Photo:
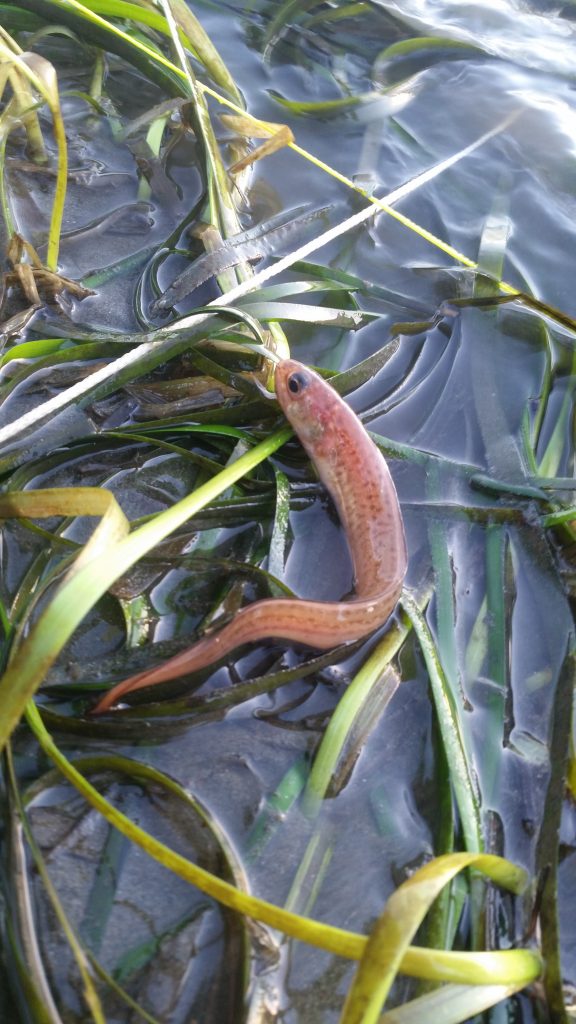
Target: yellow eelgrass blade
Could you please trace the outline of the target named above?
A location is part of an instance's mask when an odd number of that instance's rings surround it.
[[[384,1003],[401,964],[404,953],[428,911],[445,886],[464,868],[474,868],[517,892],[526,887],[527,875],[523,870],[490,854],[455,853],[438,857],[422,867],[398,888],[389,899],[369,938],[356,975],[347,997],[341,1019],[341,1024],[377,1024]],[[429,955],[433,958],[435,951],[431,949]],[[527,951],[513,951],[523,953],[522,962]],[[533,979],[526,977],[524,984]]]
[[[146,832],[106,800],[68,760],[56,745],[43,724],[38,709],[31,701],[26,712],[28,723],[44,751],[68,780],[107,821],[161,864],[221,903],[292,937],[344,957],[352,959],[362,959],[371,941],[364,936],[301,916],[244,892],[190,861]],[[513,984],[519,989],[540,976],[542,964],[539,956],[528,949],[469,954],[409,947],[407,941],[396,959],[404,973],[437,981],[450,981],[456,978],[467,984]],[[442,864],[446,859],[465,858],[499,885],[516,892],[524,887],[527,878],[524,871],[501,857],[461,854],[439,859],[426,866],[426,870],[439,863],[439,872],[448,880],[461,868]]]

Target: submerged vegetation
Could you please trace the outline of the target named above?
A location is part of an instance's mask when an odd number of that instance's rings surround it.
[[[0,7],[0,195],[4,268],[1,317],[0,444],[2,540],[0,726],[2,757],[2,936],[0,1018],[18,1021],[223,1021],[460,1022],[500,1006],[520,1021],[565,1020],[576,964],[570,962],[575,774],[571,731],[574,659],[571,597],[575,532],[573,414],[575,321],[571,287],[545,267],[540,281],[523,215],[536,187],[548,183],[550,209],[539,214],[544,263],[558,224],[558,266],[571,236],[565,217],[564,121],[570,95],[534,101],[530,67],[550,71],[525,43],[537,29],[552,48],[561,16],[530,13],[518,21],[518,49],[448,18],[443,33],[417,3],[252,1],[241,8],[197,5],[178,0],[15,0]],[[290,354],[319,366],[339,393],[350,396],[394,470],[408,530],[411,568],[401,603],[388,627],[365,643],[318,654],[265,645],[212,672],[136,694],[128,707],[98,719],[90,715],[98,695],[124,677],[189,645],[191,637],[249,600],[294,593],[334,599],[352,586],[344,546],[321,491],[270,390],[274,361]],[[455,106],[447,144],[438,109],[486,71],[496,83],[480,114]],[[246,61],[267,92],[231,73],[208,30],[234,23],[222,45],[230,59],[243,25]],[[534,119],[558,144],[557,162],[533,148]],[[519,166],[531,173],[516,207],[511,183]],[[510,59],[518,65],[512,88],[503,77]]]

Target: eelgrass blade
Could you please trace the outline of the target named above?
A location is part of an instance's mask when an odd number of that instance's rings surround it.
[[[186,41],[217,86],[225,90],[234,101],[239,104],[243,104],[243,98],[231,74],[210,37],[184,0],[171,0],[172,13],[179,26],[180,30],[185,33]]]
[[[367,660],[343,695],[333,713],[316,754],[304,794],[302,805],[304,813],[312,817],[316,815],[326,794],[349,735],[358,717],[369,700],[373,689],[380,686],[383,674],[402,645],[409,631],[409,627],[406,622],[393,624]],[[393,688],[388,699],[393,695]]]
[[[496,806],[502,767],[502,751],[507,742],[506,729],[506,703],[509,681],[508,674],[508,601],[512,599],[509,595],[511,588],[509,567],[508,537],[500,525],[494,524],[488,526],[486,533],[486,621],[490,624],[486,654],[486,669],[488,677],[493,684],[488,697],[487,718],[484,742],[484,753],[481,777],[481,786],[485,805],[489,808]]]
[[[381,1010],[400,966],[403,954],[433,902],[445,886],[464,868],[473,867],[497,881],[492,870],[502,866],[502,861],[489,855],[469,853],[456,853],[437,858],[418,870],[393,893],[371,934],[354,980],[347,997],[341,1018],[341,1024],[377,1024]],[[516,869],[514,888],[518,893],[526,886],[527,876],[521,869]]]
[[[364,0],[358,0],[358,2],[352,2],[347,4],[343,4],[336,8],[330,9],[323,9],[322,12],[311,16],[306,21],[306,28],[309,32],[310,28],[318,24],[328,24],[350,18],[354,18],[361,14],[370,12],[370,4]]]
[[[487,984],[481,987],[474,987],[459,985],[447,985],[398,1007],[385,1012],[380,1018],[380,1024],[422,1024],[425,1020],[437,1024],[460,1024],[473,1018],[515,994],[523,985],[510,984],[494,985]]]
[[[285,32],[293,25],[295,21],[300,19],[305,12],[319,5],[322,0],[283,0],[266,27],[263,39],[263,57],[265,61],[269,60],[273,50]]]
[[[135,1013],[137,1017],[149,1024],[163,1024],[158,1019],[149,1013],[129,995],[125,988],[120,985],[113,976],[108,973],[102,966],[95,956],[90,953],[87,953],[93,971],[109,989],[115,993],[119,999],[125,1003],[127,1007]]]
[[[0,39],[0,59],[11,63],[47,103],[52,117],[54,134],[58,149],[58,164],[51,219],[48,237],[48,246],[46,263],[48,270],[57,271],[57,266],[66,190],[68,165],[66,138],[60,103],[58,84],[54,67],[48,60],[35,53],[19,53],[11,52],[4,41]]]
[[[566,653],[556,686],[555,700],[551,713],[551,732],[549,750],[550,775],[544,804],[544,811],[536,853],[536,869],[543,874],[544,882],[542,891],[540,914],[542,952],[545,962],[544,984],[548,1003],[552,1016],[563,1024],[569,1019],[564,1003],[563,974],[559,912],[559,864],[560,856],[558,845],[564,802],[567,769],[574,709],[574,697],[576,678],[576,651],[575,638],[573,634],[568,637]]]
[[[401,602],[411,622],[419,642],[427,667],[440,730],[449,767],[467,849],[473,853],[479,852],[483,845],[479,797],[472,767],[468,761],[459,712],[444,673],[440,659],[424,617],[413,599],[404,591]]]
[[[290,490],[288,478],[282,471],[275,469],[276,495],[274,520],[268,555],[268,573],[281,579],[284,574],[289,526],[290,500]]]
[[[453,50],[456,59],[465,51],[482,52],[481,47],[477,47],[471,42],[435,35],[415,36],[395,42],[385,48],[379,55],[379,62],[390,61],[392,58],[410,56],[421,51],[441,51],[440,56],[443,56],[442,51]]]
[[[432,516],[428,529],[435,584],[434,604],[436,621],[437,653],[449,695],[449,699],[458,719],[463,755],[467,764],[472,765],[470,738],[466,735],[462,712],[467,705],[461,674],[456,644],[456,617],[452,557],[447,523]],[[445,745],[446,729],[441,726],[438,704],[436,704],[438,726],[442,740],[439,771],[445,786],[443,794],[444,814],[439,828],[450,847],[450,852],[453,845],[456,825],[453,802],[451,795],[452,774],[456,766]],[[442,891],[434,905],[429,924],[436,935],[446,936],[456,925],[455,907],[462,903],[462,896],[457,890],[457,885],[453,883]],[[433,465],[426,476],[426,491],[432,499],[439,500],[443,492],[444,474],[440,465]],[[477,836],[476,840],[480,845],[471,848],[475,851],[483,850],[482,836]],[[472,779],[472,767],[468,771]]]
[[[84,998],[94,1024],[106,1024],[101,1002],[93,980],[87,956],[66,914],[49,874],[46,864],[29,823],[15,776],[10,747],[6,751],[6,759],[8,767],[8,776],[14,805],[15,819],[12,826],[15,831],[14,841],[18,843],[25,839],[26,844],[30,850],[37,870],[40,875],[44,889],[49,899],[60,926],[71,949],[82,980]],[[50,1013],[54,1015],[54,1019],[61,1021],[50,991],[44,985],[43,998]],[[23,893],[28,885],[28,874],[25,869],[25,857],[20,850],[22,860],[21,869],[19,873],[21,889]],[[28,902],[32,905],[31,898]]]
[[[265,322],[284,321],[296,321],[301,323],[332,326],[345,328],[351,330],[356,330],[373,320],[379,319],[379,314],[374,314],[364,311],[345,310],[336,308],[290,303],[253,301],[249,303],[244,303],[244,309],[252,315]]]
[[[308,773],[307,756],[302,756],[289,768],[272,794],[266,797],[262,808],[259,812],[245,841],[246,855],[251,862],[256,860],[261,854],[265,846],[280,827],[284,818],[298,798],[304,786]]]
[[[576,352],[572,358],[572,364],[566,379],[565,391],[560,410],[555,415],[555,425],[545,449],[538,461],[538,474],[545,477],[553,477],[559,473],[565,448],[568,423],[574,409],[574,386],[573,382],[576,371]]]
[[[43,725],[38,710],[31,701],[27,707],[27,721],[44,751],[64,776],[102,816],[163,865],[228,907],[237,910],[293,937],[346,957],[360,959],[367,944],[365,937],[301,917],[247,894],[191,862],[151,836],[110,804],[74,767],[63,754]],[[498,984],[502,978],[510,983],[518,981],[526,985],[540,974],[541,966],[539,957],[527,950],[504,951],[500,953],[455,954],[442,951],[432,951],[432,958],[427,951],[412,947],[403,952],[402,970],[406,973],[438,980],[453,980],[455,967],[462,981],[480,985],[488,979]],[[484,856],[474,863],[498,884],[514,891],[520,890],[526,881],[523,871],[502,858]]]
[[[22,826],[12,814],[9,836],[10,877],[16,880],[12,887],[14,906],[6,908],[4,915],[3,939],[5,944],[4,956],[11,968],[16,986],[21,988],[26,1002],[33,1015],[34,1024],[64,1024],[55,1003],[39,948],[37,930],[32,910],[33,904],[29,878],[26,871],[26,856]]]

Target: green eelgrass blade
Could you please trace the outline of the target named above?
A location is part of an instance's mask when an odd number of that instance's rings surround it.
[[[276,486],[276,496],[274,520],[268,555],[268,571],[270,575],[282,578],[285,566],[285,556],[287,548],[287,538],[289,527],[290,499],[290,490],[288,478],[281,470],[275,470]]]
[[[446,680],[439,657],[426,622],[416,603],[405,591],[401,600],[406,612],[411,621],[422,650],[428,671],[440,729],[462,824],[466,846],[469,851],[476,852],[482,849],[482,834],[479,797],[472,770],[467,758],[465,745],[462,734],[462,727],[454,700]]]
[[[388,60],[394,57],[403,57],[422,50],[437,49],[443,50],[448,49],[453,49],[457,51],[475,51],[482,52],[481,47],[476,47],[471,43],[467,41],[437,36],[415,36],[392,44],[379,54],[379,61]]]
[[[359,0],[359,2],[352,2],[333,9],[324,8],[321,13],[309,17],[306,22],[306,28],[308,32],[316,23],[325,24],[356,17],[361,14],[366,13],[370,10],[370,4],[364,0]]]
[[[355,677],[343,695],[334,711],[314,760],[303,799],[303,811],[313,817],[317,812],[321,802],[327,791],[345,743],[354,723],[368,700],[373,689],[379,685],[384,671],[403,643],[409,630],[405,623],[394,623]]]
[[[254,862],[261,854],[265,846],[277,830],[284,817],[297,800],[304,786],[308,773],[307,757],[303,755],[296,760],[289,768],[272,794],[267,796],[246,838],[245,845],[246,854],[250,862]]]
[[[505,707],[508,679],[508,633],[506,571],[508,559],[508,536],[499,524],[489,524],[486,533],[486,620],[490,624],[486,654],[487,675],[493,684],[487,697],[487,720],[485,730],[483,767],[481,773],[481,785],[485,806],[491,808],[497,805],[497,795],[501,789],[502,751],[506,744],[506,718]]]
[[[576,371],[576,353],[574,353],[565,392],[560,410],[556,415],[556,422],[549,440],[538,464],[538,473],[545,477],[553,476],[558,473],[565,445],[565,439],[568,423],[574,409],[574,386],[572,382]]]
[[[263,39],[263,58],[267,60],[273,48],[284,33],[293,26],[295,20],[299,20],[305,12],[318,5],[321,0],[284,0],[270,19],[265,31]]]

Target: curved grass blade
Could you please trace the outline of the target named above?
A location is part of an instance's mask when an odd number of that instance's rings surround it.
[[[3,164],[5,157],[4,147],[7,136],[13,127],[20,125],[25,129],[30,157],[38,165],[47,163],[47,155],[37,110],[37,101],[30,83],[25,76],[12,68],[8,54],[15,54],[19,57],[24,57],[23,51],[3,27],[0,34],[2,59],[0,63],[0,84],[3,92],[7,81],[12,87],[12,97],[5,105],[0,121],[2,126]],[[7,226],[11,223],[7,217]]]
[[[560,471],[561,463],[566,441],[566,434],[570,418],[573,414],[574,402],[574,386],[573,382],[576,371],[576,353],[574,353],[566,387],[560,410],[556,414],[554,428],[544,451],[538,461],[538,474],[547,477],[553,477]]]
[[[286,249],[288,242],[296,243],[304,240],[304,236],[319,218],[325,218],[330,206],[311,210],[307,204],[296,208],[286,210],[249,229],[230,235],[224,240],[213,225],[205,226],[201,236],[206,250],[178,275],[154,303],[153,311],[168,308],[185,298],[212,277],[216,277],[225,271],[246,261],[257,261],[268,255],[273,255],[281,248]]]
[[[46,357],[54,354],[68,345],[69,357],[74,350],[70,343],[61,338],[44,339],[30,340],[13,345],[11,349],[4,353],[0,359],[0,368],[15,359],[32,359]]]
[[[172,777],[154,766],[140,762],[120,754],[82,756],[69,763],[83,776],[99,774],[109,776],[122,775],[152,789],[157,787],[176,797],[183,805],[183,812],[194,814],[202,823],[203,827],[211,833],[221,853],[226,872],[239,887],[247,887],[246,874],[233,846],[218,822],[194,796],[190,791],[181,785]],[[33,783],[28,789],[25,795],[26,805],[34,800],[47,788],[57,784],[60,777],[59,769],[55,769]]]
[[[474,307],[481,308],[503,305],[517,302],[529,310],[539,313],[545,318],[562,327],[570,334],[576,333],[576,320],[560,309],[540,300],[526,291],[510,289],[510,293],[502,295],[497,294],[497,289],[499,285],[497,278],[493,278],[485,272],[483,276],[484,280],[484,289],[489,290],[490,283],[493,289],[492,293],[461,298],[453,296],[450,300],[450,304],[458,308]]]
[[[494,880],[492,855],[456,852],[437,858],[418,870],[393,893],[369,938],[361,962],[346,1000],[340,1024],[377,1024],[382,1007],[401,964],[402,956],[433,902],[445,886],[463,869],[470,867],[485,873]],[[520,893],[527,883],[527,876],[521,869],[517,869],[515,891]],[[527,976],[525,983],[535,979]]]
[[[66,914],[49,874],[45,862],[30,825],[16,780],[10,747],[6,751],[6,758],[8,766],[8,777],[19,823],[14,825],[18,833],[22,831],[45,890],[59,923],[73,954],[82,980],[84,998],[94,1024],[106,1024],[102,1006],[94,983],[86,954]],[[21,877],[23,886],[26,872],[22,863]],[[56,1011],[57,1020],[61,1019]]]
[[[58,748],[44,726],[37,708],[30,702],[27,708],[27,721],[43,750],[68,780],[110,823],[166,867],[231,909],[236,910],[300,940],[349,958],[360,959],[368,941],[365,937],[299,916],[245,893],[189,861],[144,831],[109,803],[71,764]],[[481,984],[488,980],[495,983],[529,982],[539,975],[541,968],[540,958],[529,950],[504,951],[497,953],[476,954],[449,953],[445,951],[427,951],[412,947],[404,950],[401,965],[403,972],[437,980],[453,980],[455,971],[465,983]],[[484,855],[480,869],[496,883],[516,893],[525,885],[525,872],[502,858]]]
[[[364,0],[358,0],[358,2],[353,2],[345,4],[331,10],[327,9],[318,14],[309,17],[306,21],[306,30],[318,24],[328,24],[350,18],[353,18],[370,11],[370,4]]]
[[[68,364],[73,360],[99,361],[118,355],[118,344],[108,345],[99,342],[91,343],[80,343],[72,349],[69,345],[62,349],[62,340],[55,340],[53,348],[59,347],[53,353],[43,356],[39,353],[34,363],[26,365],[12,375],[7,383],[0,388],[1,399],[2,403],[20,384],[38,371]],[[25,355],[21,353],[12,356],[12,350],[5,355],[12,358],[21,358]],[[36,343],[30,342],[17,347],[22,348],[30,346],[32,352]]]
[[[380,53],[379,60],[384,60],[395,57],[402,57],[409,56],[424,49],[439,50],[454,50],[458,55],[463,51],[483,52],[481,48],[474,46],[471,42],[438,36],[414,36],[394,43]]]
[[[5,945],[4,958],[13,960],[14,983],[20,988],[34,1024],[63,1024],[53,997],[39,947],[36,923],[33,917],[33,902],[29,878],[26,868],[26,855],[22,824],[13,816],[9,822],[8,844],[9,862],[14,908],[3,908],[3,941]]]
[[[276,90],[270,89],[269,92],[274,101],[280,105],[283,109],[288,110],[294,115],[318,117],[322,115],[327,116],[335,116],[364,105],[375,104],[384,104],[384,99],[380,93],[373,91],[362,94],[342,97],[335,99],[315,101],[293,100],[285,97]]]

